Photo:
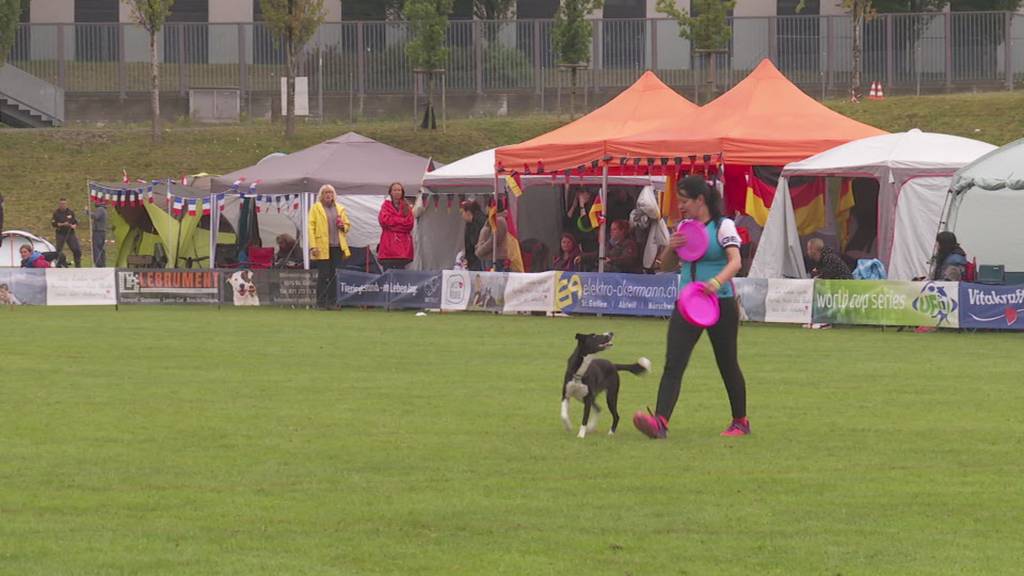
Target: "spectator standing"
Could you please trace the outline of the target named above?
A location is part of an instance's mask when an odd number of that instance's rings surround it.
[[[473,200],[465,200],[460,203],[460,213],[465,223],[464,236],[464,254],[467,264],[467,269],[473,271],[479,271],[483,270],[482,260],[476,255],[476,247],[483,229],[486,225],[486,219],[479,204]]]
[[[401,183],[395,182],[389,186],[389,197],[385,200],[380,209],[378,219],[382,230],[378,246],[378,258],[384,270],[405,268],[414,258],[414,248],[412,234],[415,219],[412,208],[406,203],[404,187]]]
[[[351,255],[345,234],[350,230],[350,224],[345,207],[336,201],[336,192],[333,186],[325,185],[320,188],[317,201],[312,207],[309,214],[309,222],[310,256],[318,271],[317,292],[317,304],[320,309],[335,308],[337,282],[336,273],[343,260]]]
[[[632,237],[630,225],[626,220],[617,220],[611,223],[609,248],[605,259],[606,263],[605,272],[629,273],[638,274],[643,272],[640,251],[636,242]]]
[[[105,200],[97,200],[96,206],[89,213],[91,221],[92,249],[93,267],[105,267],[105,248],[107,225],[107,212]]]
[[[481,231],[475,250],[477,258],[483,263],[484,269],[499,272],[508,272],[507,260],[508,256],[507,242],[508,238],[508,225],[505,218],[505,213],[503,209],[497,209],[493,217],[488,219],[488,221]]]
[[[76,234],[78,223],[73,211],[69,208],[65,198],[60,198],[58,207],[54,212],[52,217],[51,224],[55,230],[56,244],[56,253],[62,254],[65,243],[71,249],[74,259],[75,267],[81,267],[81,249],[79,241]]]

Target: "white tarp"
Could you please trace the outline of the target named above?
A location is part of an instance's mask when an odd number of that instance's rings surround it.
[[[942,134],[928,133],[915,129],[907,132],[870,137],[845,144],[799,162],[791,163],[783,169],[776,198],[780,197],[784,184],[793,176],[872,178],[879,182],[877,236],[877,257],[888,266],[894,251],[893,243],[896,236],[897,203],[900,192],[908,181],[925,176],[951,176],[957,170],[996,148],[992,145],[975,140]],[[791,252],[794,245],[802,249],[795,225],[788,228],[792,215],[792,204],[774,202],[751,268],[751,277],[806,277],[802,255],[796,259]],[[775,217],[776,209],[789,211],[788,217]],[[830,209],[826,217],[827,225],[835,219]],[[935,229],[928,231],[929,241],[934,242]],[[890,278],[908,280],[912,277],[896,276],[890,272]],[[940,196],[944,193],[940,187],[932,192]],[[905,231],[900,236],[905,238],[914,231]],[[773,224],[787,228],[772,229]],[[794,275],[794,265],[801,271]]]
[[[950,181],[950,177],[922,177],[909,180],[902,188],[897,199],[895,230],[892,254],[889,267],[889,278],[904,280],[927,276],[929,272],[929,261],[933,252],[935,236],[937,232]]]

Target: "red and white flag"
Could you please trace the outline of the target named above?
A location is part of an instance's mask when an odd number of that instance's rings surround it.
[[[180,197],[173,197],[172,211],[173,215],[178,216],[182,214],[184,203],[184,199]]]

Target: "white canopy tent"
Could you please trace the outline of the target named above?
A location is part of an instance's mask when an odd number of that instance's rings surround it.
[[[565,182],[563,173],[556,176],[531,174],[519,177],[524,193],[519,199],[510,194],[510,211],[518,224],[520,241],[533,238],[541,241],[557,250],[561,233],[562,211],[560,195],[564,190]],[[497,187],[499,192],[505,192],[504,179],[499,180],[495,170],[495,149],[490,149],[476,153],[425,174],[423,178],[423,187],[428,193],[437,195],[494,196]],[[442,269],[451,267],[455,256],[462,248],[464,224],[458,210],[432,209],[429,204],[417,223],[416,232],[417,255],[414,267],[420,269]],[[665,180],[664,176],[607,176],[609,186],[652,186],[659,191],[664,188]],[[569,176],[571,184],[600,186],[603,181],[601,175],[573,175]]]
[[[750,277],[773,278],[783,277],[804,278],[808,276],[804,264],[802,242],[797,230],[795,214],[790,196],[789,179],[798,176],[826,178],[872,178],[878,181],[877,255],[889,270],[888,278],[906,280],[927,274],[935,236],[938,230],[947,191],[955,171],[996,148],[990,144],[962,137],[925,132],[916,129],[906,132],[870,137],[848,143],[784,167],[769,216],[750,270]],[[835,229],[835,211],[826,208],[826,228]],[[835,201],[830,198],[824,205],[831,206]]]
[[[957,171],[953,178],[943,222],[944,229],[954,232],[958,240],[970,257],[975,258],[979,264],[1004,265],[1007,271],[1024,272],[1024,235],[1021,231],[1021,216],[1024,212],[1024,138],[989,153]]]

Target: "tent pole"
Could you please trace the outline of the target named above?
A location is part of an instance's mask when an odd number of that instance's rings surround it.
[[[215,261],[217,241],[217,232],[219,217],[215,201],[215,194],[210,193],[208,207],[210,211],[210,220],[209,224],[210,230],[210,254],[208,263],[211,270],[216,268],[216,261]]]
[[[302,193],[300,199],[300,204],[302,228],[301,234],[303,251],[303,261],[304,269],[308,271],[310,269],[309,248],[308,223],[310,206],[309,205],[309,198],[307,193]]]
[[[599,249],[598,272],[603,273],[605,268],[606,240],[606,223],[601,221],[599,231]],[[600,196],[603,214],[607,212],[608,165],[605,162],[602,172],[602,179]]]

